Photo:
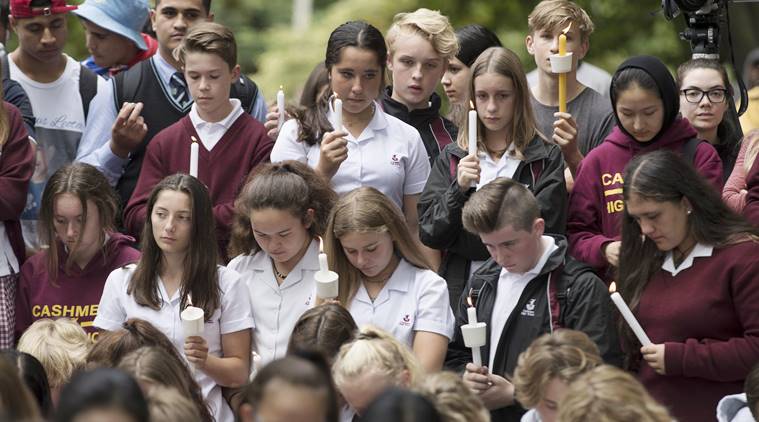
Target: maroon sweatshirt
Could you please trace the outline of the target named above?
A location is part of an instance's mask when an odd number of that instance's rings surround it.
[[[602,246],[611,241],[620,240],[621,232],[621,218],[623,210],[623,176],[625,167],[636,155],[664,148],[680,152],[688,140],[698,135],[685,118],[678,118],[657,141],[644,147],[615,127],[603,143],[591,151],[581,162],[578,168],[573,189],[570,196],[567,232],[570,245],[570,252],[575,258],[585,262],[594,267],[607,282],[611,281],[606,259],[602,252]],[[708,143],[702,142],[697,147],[693,162],[695,168],[714,185],[720,194],[723,182],[722,173],[722,163],[715,149]]]
[[[634,313],[654,344],[665,344],[665,375],[658,375],[643,361],[638,376],[652,396],[667,406],[678,421],[701,421],[714,420],[717,403],[723,396],[742,392],[745,377],[759,360],[759,267],[759,243],[749,241],[714,249],[711,257],[695,257],[692,266],[674,276],[662,269],[652,277],[642,293],[640,304]]]
[[[9,103],[5,102],[3,104],[8,115],[9,133],[6,142],[0,146],[0,224],[4,224],[14,253],[19,263],[23,263],[25,256],[25,249],[19,219],[26,205],[29,182],[34,172],[35,160],[35,153],[22,120],[21,115],[17,108]]]
[[[21,268],[21,278],[18,285],[16,299],[16,322],[15,331],[17,340],[29,326],[37,319],[67,317],[74,319],[92,336],[96,331],[92,325],[95,318],[102,293],[107,277],[114,270],[139,259],[140,253],[129,245],[135,239],[118,233],[111,233],[102,253],[96,254],[82,270],[72,263],[67,275],[65,267],[68,256],[62,243],[57,241],[59,264],[55,285],[51,282],[47,268],[47,254],[45,249],[31,257]]]
[[[226,249],[229,239],[234,208],[233,204],[249,173],[260,163],[268,162],[273,143],[267,136],[264,126],[245,112],[231,126],[210,152],[200,143],[199,147],[198,177],[208,188],[212,201],[220,252],[222,257],[226,257]],[[137,184],[124,212],[127,232],[135,236],[140,235],[147,215],[147,201],[153,187],[165,177],[177,173],[189,173],[191,136],[200,139],[188,115],[177,122],[157,134],[148,146]]]
[[[753,162],[753,164],[746,176],[747,194],[746,201],[746,205],[743,210],[743,214],[752,224],[759,226],[759,159]]]

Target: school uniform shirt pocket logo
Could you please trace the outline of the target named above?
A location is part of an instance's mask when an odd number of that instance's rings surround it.
[[[398,154],[393,154],[391,158],[390,164],[394,166],[399,167],[401,166],[401,160],[398,156]]]
[[[535,315],[535,310],[536,304],[535,306],[536,299],[530,299],[528,303],[526,304],[524,309],[522,310],[521,315],[524,316],[534,317]]]
[[[410,316],[409,314],[405,314],[400,323],[401,326],[405,326],[409,327],[412,325],[412,321]]]

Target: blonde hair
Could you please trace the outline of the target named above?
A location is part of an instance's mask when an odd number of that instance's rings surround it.
[[[528,17],[528,27],[529,33],[534,35],[538,31],[544,30],[553,33],[558,30],[562,30],[570,24],[579,30],[582,41],[587,41],[594,29],[594,25],[587,12],[574,2],[569,0],[545,0],[537,4]]]
[[[464,383],[461,376],[447,371],[427,375],[416,390],[431,401],[440,415],[443,422],[491,422],[490,414],[478,396],[471,391]]]
[[[518,56],[511,50],[501,47],[490,47],[481,53],[471,67],[471,74],[469,98],[471,104],[476,104],[476,96],[474,83],[477,78],[486,74],[496,74],[511,79],[514,89],[514,104],[509,137],[510,143],[514,144],[515,149],[514,156],[519,159],[523,159],[525,149],[536,135],[540,135],[531,103],[531,96],[522,64]],[[469,141],[468,136],[468,127],[461,126],[457,139],[457,145],[463,149],[468,150]],[[477,118],[478,150],[487,150],[482,140],[485,129],[483,122]]]
[[[759,152],[759,129],[753,129],[746,134],[744,138],[743,142],[747,144],[743,163],[745,172],[748,173],[753,165]]]
[[[334,382],[339,387],[349,380],[370,373],[384,376],[398,384],[406,372],[408,376],[408,387],[416,387],[420,381],[423,373],[421,366],[409,349],[388,333],[376,327],[370,326],[364,326],[360,330],[356,339],[342,346],[332,367]]]
[[[64,385],[77,370],[84,368],[88,351],[92,343],[87,334],[78,323],[68,318],[61,318],[56,320],[46,319],[41,319],[34,322],[24,333],[19,340],[17,350],[32,355],[40,361],[46,373],[50,387],[55,388]]]
[[[154,421],[177,422],[197,421],[201,419],[196,406],[189,398],[182,394],[175,388],[156,385],[150,388],[146,395],[149,409],[150,419]]]
[[[422,253],[418,244],[413,238],[399,209],[390,199],[374,188],[368,187],[361,187],[350,192],[339,200],[332,211],[327,228],[324,243],[325,251],[328,256],[330,268],[339,274],[339,302],[345,306],[349,304],[358,289],[361,278],[361,272],[353,266],[345,255],[339,239],[350,233],[388,233],[392,239],[395,250],[404,259],[416,267],[427,269],[432,268]]]
[[[630,374],[612,366],[601,365],[583,375],[570,385],[565,396],[559,404],[558,421],[563,422],[578,422],[591,420],[597,422],[671,422],[673,419],[664,407],[655,401],[641,384]]]
[[[569,384],[585,372],[602,364],[599,350],[596,344],[583,332],[565,329],[560,329],[551,334],[545,334],[533,341],[529,347],[519,355],[517,366],[515,370],[513,383],[516,391],[516,398],[525,408],[532,408],[536,407],[545,393],[546,387],[552,379],[557,378]]]
[[[190,53],[202,53],[215,55],[222,59],[229,67],[231,71],[237,64],[237,47],[233,31],[230,29],[220,24],[212,22],[202,22],[193,26],[182,40],[179,46],[175,48],[172,54],[177,61],[183,65],[185,64],[186,55]]]
[[[459,50],[459,46],[453,29],[448,18],[436,10],[432,10],[424,8],[420,8],[413,12],[409,13],[399,13],[394,16],[393,22],[385,37],[389,53],[392,57],[395,51],[394,47],[396,40],[400,37],[406,35],[418,35],[428,40],[437,54],[447,60],[455,56]]]

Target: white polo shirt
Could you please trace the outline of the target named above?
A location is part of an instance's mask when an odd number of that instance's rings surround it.
[[[448,289],[445,280],[431,270],[417,268],[401,258],[398,266],[373,302],[362,283],[350,304],[350,312],[359,327],[370,324],[386,330],[402,343],[412,347],[415,332],[420,331],[432,332],[452,339],[454,331],[455,319],[450,307]]]
[[[404,195],[421,194],[430,172],[430,167],[425,147],[417,129],[384,112],[376,105],[374,114],[371,121],[358,138],[346,135],[348,156],[331,180],[332,186],[337,193],[341,195],[363,186],[374,187],[389,197],[402,209]],[[313,168],[318,164],[320,156],[320,142],[311,146],[297,141],[299,126],[297,120],[291,119],[284,123],[271,153],[271,161],[296,160],[307,164]],[[331,105],[327,115],[328,120],[334,124],[334,116]]]
[[[316,284],[313,276],[319,269],[318,257],[319,249],[318,241],[313,240],[301,259],[283,281],[281,285],[277,283],[272,267],[272,261],[269,255],[262,251],[252,255],[241,255],[235,258],[227,266],[240,273],[242,279],[247,286],[250,296],[255,327],[254,337],[262,365],[285,356],[292,331],[300,316],[314,305]]]
[[[190,111],[188,115],[194,128],[200,137],[200,141],[208,151],[211,151],[222,137],[243,113],[240,100],[233,98],[229,100],[233,110],[219,122],[207,122],[200,117],[197,110],[197,103],[193,102]]]
[[[161,308],[157,310],[137,304],[132,296],[127,294],[127,288],[137,264],[131,264],[123,268],[116,269],[109,275],[104,288],[94,326],[108,331],[119,330],[127,319],[138,318],[150,322],[170,339],[180,354],[184,357],[184,339],[182,328],[179,289],[170,299],[159,277],[158,285]],[[219,265],[218,270],[219,285],[221,292],[221,308],[216,310],[205,326],[203,337],[208,345],[208,354],[222,357],[221,335],[248,329],[254,327],[249,297],[239,274]],[[213,415],[218,422],[234,421],[234,415],[221,393],[221,389],[212,378],[200,370],[194,370],[194,376],[202,390],[203,396],[210,408]]]

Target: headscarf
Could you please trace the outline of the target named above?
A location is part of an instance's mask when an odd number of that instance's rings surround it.
[[[636,68],[641,70],[648,74],[654,81],[658,89],[658,93],[662,101],[664,109],[664,115],[662,127],[660,130],[647,144],[657,141],[662,134],[672,125],[679,116],[680,108],[678,89],[675,80],[670,72],[661,60],[653,56],[637,56],[628,59],[621,64],[616,71],[612,79],[610,92],[610,96],[614,113],[619,129],[628,136],[634,140],[635,138],[625,129],[621,123],[617,112],[616,105],[618,99],[615,90],[615,86],[621,72],[629,68]]]

